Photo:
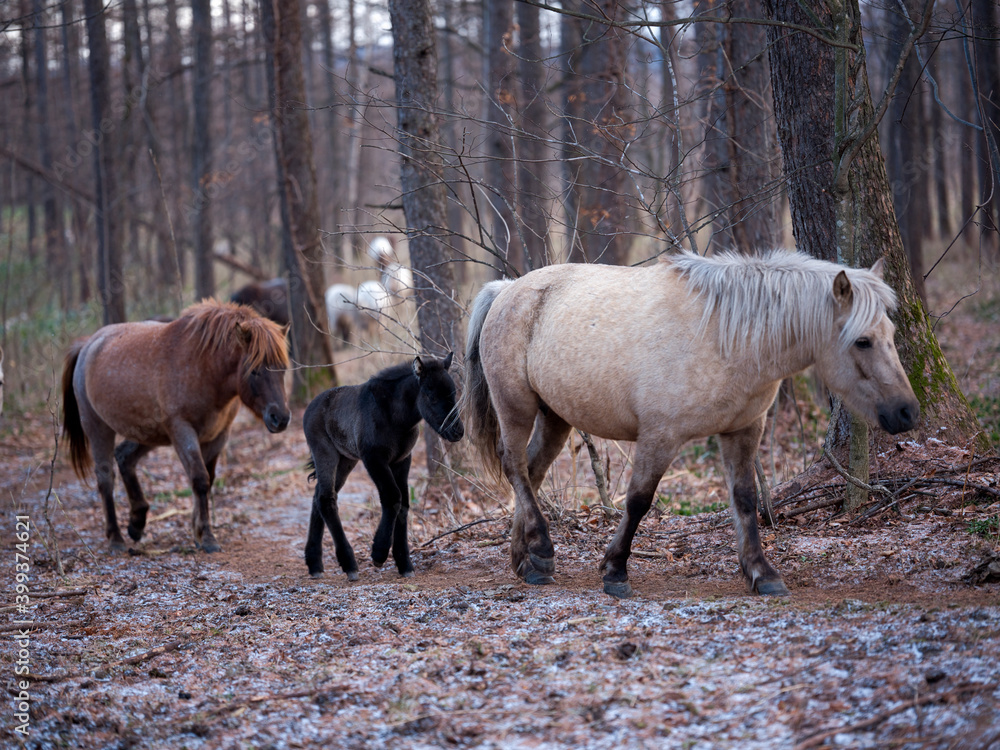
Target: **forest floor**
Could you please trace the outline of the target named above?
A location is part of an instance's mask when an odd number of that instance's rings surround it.
[[[816,457],[824,428],[817,409],[785,400],[763,445],[762,462],[776,483],[777,526],[762,529],[766,552],[792,591],[788,598],[750,596],[741,580],[715,441],[691,446],[662,480],[659,503],[641,525],[629,571],[636,596],[619,602],[603,594],[597,568],[619,513],[599,506],[587,453],[577,437],[560,458],[544,489],[558,561],[554,586],[532,587],[519,582],[509,568],[509,503],[462,471],[429,485],[420,444],[411,476],[414,502],[410,535],[417,575],[401,579],[391,562],[379,570],[367,559],[377,514],[374,487],[359,467],[341,493],[340,508],[360,565],[360,579],[352,584],[338,568],[326,535],[326,576],[311,580],[302,558],[313,485],[307,482],[300,409],[285,434],[270,435],[244,411],[238,419],[214,491],[214,529],[224,551],[211,556],[194,550],[190,534],[190,489],[172,450],[154,451],[141,466],[140,479],[153,503],[145,538],[126,556],[108,551],[94,485],[75,478],[61,454],[53,461],[53,416],[42,413],[2,424],[0,472],[8,578],[0,622],[3,683],[11,699],[0,723],[0,742],[7,747],[158,748],[754,748],[862,747],[1000,748],[1000,462],[933,437],[920,442],[878,437],[872,479],[898,491],[890,508],[875,499],[857,515],[836,514],[844,482],[830,472],[798,473]],[[1000,342],[995,311],[967,304],[942,323],[939,337],[965,389],[987,400],[1000,398]],[[29,517],[29,612],[15,610],[16,515]],[[629,471],[628,446],[597,442],[618,506]],[[18,718],[18,691],[28,693],[28,720]],[[118,483],[120,518],[128,512]],[[33,622],[26,637],[17,620]]]

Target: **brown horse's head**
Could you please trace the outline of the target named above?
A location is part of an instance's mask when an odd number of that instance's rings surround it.
[[[263,421],[268,430],[273,433],[282,432],[291,420],[284,385],[284,375],[289,365],[284,329],[247,306],[206,300],[185,310],[183,317],[189,319],[190,331],[198,330],[202,351],[214,350],[238,355],[237,392],[242,402]]]
[[[238,336],[245,348],[241,362],[238,390],[242,402],[262,420],[269,431],[275,433],[283,431],[290,422],[290,413],[287,403],[284,382],[284,375],[289,365],[285,335],[281,328],[266,318],[258,316],[239,323],[237,328]]]
[[[869,270],[851,269],[851,277],[842,269],[833,280],[832,296],[835,310],[834,335],[837,339],[824,348],[817,358],[817,369],[831,391],[841,396],[849,409],[870,422],[877,423],[892,435],[915,428],[920,411],[919,405],[899,358],[894,342],[895,329],[886,312],[896,303],[893,293],[882,281],[882,261],[880,260]]]

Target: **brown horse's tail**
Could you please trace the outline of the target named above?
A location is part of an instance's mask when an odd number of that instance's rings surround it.
[[[62,378],[63,402],[63,438],[68,440],[71,462],[76,473],[81,479],[86,478],[92,465],[88,439],[82,427],[79,408],[73,385],[74,372],[82,349],[86,342],[76,342],[72,346],[65,360]]]
[[[480,346],[480,335],[488,312],[496,297],[510,281],[495,281],[486,284],[475,299],[468,326],[465,365],[465,386],[461,401],[461,415],[468,435],[488,476],[498,483],[503,477],[498,448],[500,436],[499,424],[482,364]]]

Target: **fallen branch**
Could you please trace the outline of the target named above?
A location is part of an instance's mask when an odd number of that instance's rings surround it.
[[[505,516],[504,518],[487,518],[474,521],[449,530],[442,533],[419,545],[418,545],[417,549],[421,549],[446,536],[457,533],[474,526],[484,523],[495,521],[506,520]]]
[[[341,685],[335,685],[316,688],[303,689],[282,693],[259,695],[246,699],[225,704],[206,711],[207,716],[217,715],[249,707],[257,704],[283,700],[305,698],[337,690],[344,692],[348,692],[347,686]]]
[[[117,661],[106,666],[113,667],[138,664],[160,655],[176,650],[188,640],[186,638],[182,638],[152,649],[143,653]]]
[[[901,712],[927,704],[949,701],[965,693],[974,692],[991,692],[1000,687],[1000,683],[968,683],[948,692],[931,694],[907,701],[889,710],[863,721],[823,732],[808,738],[796,745],[794,750],[807,750],[821,745],[828,739],[842,733],[848,733],[870,728]]]
[[[87,594],[86,589],[73,589],[73,590],[49,592],[33,592],[29,595],[34,599],[43,598],[69,597],[84,596]]]
[[[787,511],[783,511],[781,515],[787,518],[798,516],[816,510],[840,504],[842,499],[836,497],[828,498],[814,502],[802,507]]]

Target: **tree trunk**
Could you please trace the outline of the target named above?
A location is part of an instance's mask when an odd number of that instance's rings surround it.
[[[192,140],[192,201],[190,214],[195,270],[195,295],[199,299],[213,296],[215,291],[212,230],[211,221],[211,204],[216,188],[211,182],[212,166],[211,127],[212,31],[210,0],[192,0],[192,27],[194,39],[194,64],[193,97],[194,130]]]
[[[627,55],[626,34],[621,28],[573,18],[562,23],[577,26],[580,44],[568,73],[574,80],[571,97],[578,91],[582,102],[579,120],[572,111],[566,113],[572,151],[579,162],[569,189],[575,193],[576,217],[569,217],[569,224],[575,227],[579,241],[573,245],[569,260],[579,262],[626,263],[629,249],[626,200],[626,171],[618,166],[633,132],[631,96],[625,83]],[[586,4],[585,10],[593,15],[615,20],[623,18],[626,10],[615,0],[595,0]],[[576,8],[580,0],[574,0],[567,5]]]
[[[900,303],[893,317],[896,326],[898,351],[922,407],[918,430],[921,436],[937,435],[943,427],[952,442],[959,445],[976,435],[977,424],[940,349],[918,295],[913,288],[891,200],[891,190],[877,139],[871,136],[861,143],[853,137],[872,121],[874,113],[863,59],[835,58],[834,48],[803,34],[769,26],[771,65],[778,128],[788,179],[794,229],[800,248],[831,260],[830,247],[849,265],[869,266],[881,256],[886,260],[886,280],[896,291]],[[813,8],[824,22],[825,32],[859,47],[863,43],[856,0],[836,19]],[[814,26],[799,6],[766,0],[765,5],[770,18]],[[855,109],[844,108],[835,130],[835,96],[846,98],[847,92],[862,92]],[[834,432],[832,450],[845,452],[851,438],[844,419]]]
[[[974,36],[975,64],[978,84],[979,122],[983,125],[984,131],[978,140],[978,154],[982,234],[981,238],[984,246],[995,254],[1000,247],[1000,236],[997,231],[1000,224],[1000,65],[997,41],[998,19],[996,0],[972,0],[971,5]]]
[[[103,323],[108,324],[125,322],[125,289],[117,212],[118,195],[112,145],[115,123],[111,118],[109,56],[105,25],[105,9],[101,0],[83,0],[88,40],[91,99],[92,129],[88,136],[94,142],[94,158],[96,209],[96,226],[98,242],[97,281],[103,307]]]
[[[39,118],[39,147],[41,164],[47,170],[53,170],[53,154],[48,104],[48,59],[45,35],[44,10],[42,0],[33,0],[33,7],[35,27],[36,106]],[[46,257],[46,262],[49,268],[65,268],[65,246],[63,240],[63,227],[62,214],[52,184],[44,180],[42,191]],[[69,302],[63,282],[59,282],[60,302],[65,310]]]
[[[397,122],[401,168],[401,186],[411,262],[414,271],[421,345],[424,351],[438,355],[451,351],[464,352],[458,305],[454,299],[455,287],[451,259],[447,241],[445,191],[438,119],[435,114],[437,95],[437,55],[435,33],[429,0],[388,0],[393,37],[394,79],[396,88]],[[441,452],[440,443],[431,430],[426,430],[428,468],[435,474]]]
[[[519,122],[521,133],[519,139],[518,202],[523,232],[525,272],[550,263],[551,244],[549,237],[547,206],[547,163],[550,152],[545,142],[548,136],[548,111],[544,97],[539,11],[536,6],[520,2],[515,7],[520,37],[518,68],[520,105]]]
[[[924,160],[924,132],[927,126],[921,107],[921,92],[918,87],[920,68],[916,55],[911,54],[904,67],[889,109],[889,126],[890,144],[887,168],[891,181],[893,204],[898,221],[904,249],[909,260],[911,277],[915,290],[922,300],[926,300],[923,278],[923,240],[926,235],[924,223],[929,210],[927,174],[922,167],[928,166]],[[905,17],[898,11],[889,14],[891,25],[887,61],[890,73],[902,51],[903,44],[910,32],[910,26]],[[918,9],[912,0],[907,1],[911,19]]]
[[[513,32],[513,0],[487,0],[484,4],[483,45],[486,50],[487,71],[484,77],[488,84],[486,95],[487,147],[486,183],[491,205],[486,209],[489,213],[490,236],[494,267],[500,276],[517,276],[524,272],[523,249],[515,221],[516,189],[512,144],[515,95],[514,90],[514,62],[510,48]]]
[[[285,266],[289,284],[289,301],[292,324],[291,337],[292,356],[299,366],[293,372],[293,400],[304,405],[319,391],[329,387],[336,380],[324,306],[322,302],[325,289],[315,170],[312,158],[312,141],[307,112],[304,108],[305,96],[302,62],[301,20],[298,0],[261,0],[262,28],[267,47],[273,53],[273,65],[269,65],[269,88],[273,89],[272,118],[276,132],[275,142],[280,196],[283,204],[282,216],[285,227]]]

